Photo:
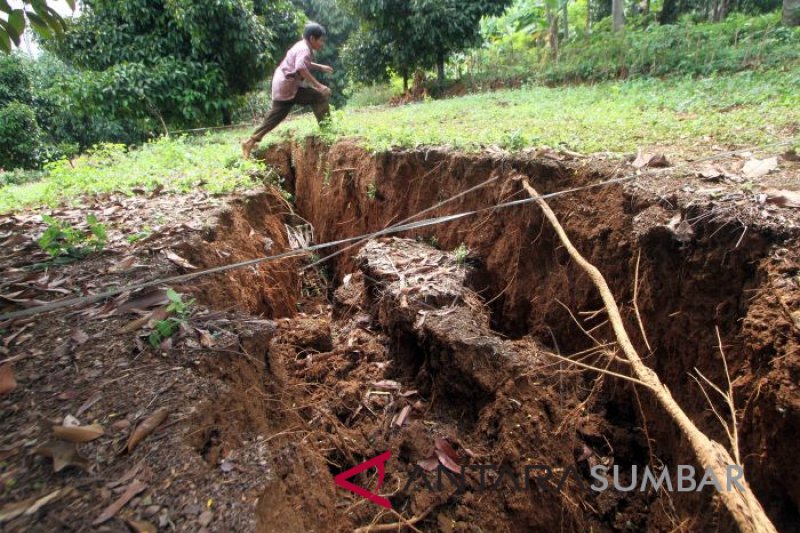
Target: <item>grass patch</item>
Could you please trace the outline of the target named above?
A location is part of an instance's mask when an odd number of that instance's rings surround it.
[[[394,107],[373,108],[335,113],[331,129],[338,136],[359,136],[366,147],[378,151],[394,147],[411,148],[422,145],[450,145],[470,152],[494,144],[513,151],[544,144],[552,146],[562,145],[581,152],[631,152],[641,145],[665,144],[692,153],[708,149],[714,144],[764,144],[787,138],[800,122],[800,69],[787,71],[745,72],[699,78],[642,79],[557,88],[537,86]],[[275,143],[290,133],[301,138],[319,131],[311,116],[304,116],[280,126],[268,139]]]
[[[564,146],[580,152],[634,152],[638,146],[662,145],[689,155],[707,154],[714,145],[759,145],[796,137],[800,119],[800,69],[783,71],[747,72],[698,78],[642,79],[557,88],[536,86],[396,107],[335,110],[330,123],[320,130],[310,113],[290,120],[266,138],[261,147],[293,137],[320,135],[328,143],[344,136],[360,138],[365,147],[379,152],[393,147],[412,148],[422,145],[449,145],[471,152],[493,144],[515,151],[539,145]],[[84,195],[117,191],[131,195],[134,188],[150,190],[162,185],[167,192],[188,192],[200,187],[212,193],[226,193],[260,183],[252,178],[269,172],[262,164],[241,160],[239,142],[250,130],[210,133],[204,136],[161,139],[129,151],[122,145],[104,145],[71,162],[61,161],[49,165],[40,181],[0,186],[0,213],[31,206],[54,206]]]
[[[213,194],[232,192],[238,188],[251,187],[256,183],[253,178],[267,172],[263,164],[251,161],[243,161],[240,157],[240,145],[231,135],[210,134],[196,138],[183,137],[161,138],[135,149],[127,149],[124,145],[112,144],[101,145],[72,161],[62,160],[47,165],[39,180],[0,187],[0,213],[31,206],[55,206],[87,194],[118,192],[132,195],[134,187],[149,191],[161,186],[166,192],[187,192],[201,188]]]

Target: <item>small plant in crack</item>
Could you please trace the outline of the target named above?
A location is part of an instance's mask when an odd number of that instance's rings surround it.
[[[153,348],[157,348],[167,339],[171,337],[188,318],[191,314],[195,303],[195,299],[184,301],[182,295],[171,288],[167,290],[167,296],[170,302],[166,309],[169,316],[155,323],[153,329],[148,336],[148,341]]]
[[[368,186],[367,191],[367,197],[371,200],[375,200],[378,194],[376,184],[372,183]]]
[[[457,264],[461,265],[465,265],[469,254],[471,250],[463,243],[461,243],[454,252],[454,258]]]

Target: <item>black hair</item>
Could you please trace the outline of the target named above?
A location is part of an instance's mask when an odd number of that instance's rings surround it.
[[[321,25],[314,22],[310,22],[305,25],[303,33],[303,38],[307,40],[313,37],[319,39],[326,36],[327,32],[325,28]]]

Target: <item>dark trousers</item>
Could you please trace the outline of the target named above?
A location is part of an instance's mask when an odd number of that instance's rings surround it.
[[[286,101],[273,101],[271,108],[268,114],[261,125],[255,131],[251,139],[258,142],[267,134],[280,124],[288,115],[294,105],[310,105],[319,124],[329,116],[329,107],[328,98],[321,93],[313,89],[300,87],[294,99]]]

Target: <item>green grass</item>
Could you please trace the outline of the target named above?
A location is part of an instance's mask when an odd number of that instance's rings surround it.
[[[715,145],[759,145],[792,138],[800,124],[800,68],[784,71],[746,72],[702,78],[647,79],[558,88],[532,87],[401,106],[335,111],[331,125],[321,133],[329,143],[343,136],[358,137],[366,148],[379,151],[394,147],[412,148],[421,145],[450,145],[470,152],[494,144],[513,151],[540,145],[563,145],[580,152],[634,152],[638,146],[662,145],[687,154],[706,153]],[[135,187],[152,189],[160,185],[167,191],[184,192],[201,187],[213,193],[225,193],[257,183],[251,176],[266,172],[260,164],[240,160],[239,142],[249,131],[231,131],[190,138],[161,139],[129,152],[119,145],[108,145],[71,163],[64,161],[50,165],[44,178],[36,182],[0,186],[0,214],[31,206],[51,206],[89,194],[116,191],[130,194]],[[263,141],[262,146],[293,137],[321,134],[310,113],[285,123]]]
[[[702,78],[646,79],[557,88],[537,87],[481,94],[396,107],[384,107],[334,113],[333,128],[336,136],[359,136],[366,147],[378,151],[394,147],[413,147],[421,145],[449,145],[469,151],[496,144],[512,151],[539,145],[563,145],[581,152],[631,152],[641,145],[664,144],[690,152],[707,149],[714,144],[764,144],[787,138],[800,121],[800,68],[788,71],[748,72]],[[275,143],[289,133],[301,137],[318,132],[312,117],[306,116],[280,126],[267,140]]]
[[[213,194],[230,192],[238,188],[254,186],[253,176],[262,175],[267,171],[261,163],[241,160],[239,143],[229,136],[208,135],[194,138],[182,137],[162,138],[135,149],[128,150],[122,145],[108,144],[102,145],[72,161],[63,160],[47,165],[43,177],[38,181],[0,187],[0,213],[7,212],[30,206],[55,206],[87,194],[118,192],[132,195],[134,187],[150,191],[160,186],[170,192],[186,192],[201,188]]]

